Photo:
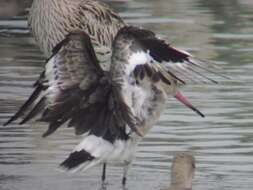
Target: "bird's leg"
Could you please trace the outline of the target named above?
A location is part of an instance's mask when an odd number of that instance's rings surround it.
[[[101,176],[102,182],[101,189],[99,190],[106,190],[106,188],[107,190],[105,181],[106,177],[106,163],[103,163],[102,178]]]
[[[106,190],[106,185],[105,181],[106,177],[106,163],[103,163],[102,178],[101,176],[102,181],[102,185],[100,190]]]
[[[106,163],[103,164],[102,178],[102,183],[104,183],[106,178]]]
[[[126,185],[127,175],[129,169],[131,165],[131,162],[126,162],[125,166],[124,164],[123,172],[122,185],[125,186]]]

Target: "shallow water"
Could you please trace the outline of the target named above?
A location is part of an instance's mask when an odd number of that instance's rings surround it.
[[[186,50],[203,59],[213,60],[219,64],[227,75],[231,77],[231,81],[220,79],[220,85],[186,85],[182,90],[200,110],[206,114],[206,118],[200,118],[173,99],[168,100],[168,108],[162,116],[160,120],[141,144],[132,168],[128,177],[127,189],[139,189],[152,190],[166,187],[169,182],[170,166],[173,155],[178,151],[190,150],[194,152],[197,160],[197,169],[194,181],[194,189],[221,190],[225,189],[231,190],[235,189],[252,190],[253,184],[253,111],[253,71],[253,2],[249,0],[214,0],[210,1],[202,0],[156,0],[133,0],[129,1],[111,1],[110,3],[124,18],[129,23],[153,30],[169,40],[175,46]],[[57,167],[78,142],[79,138],[75,136],[71,130],[62,128],[53,135],[45,139],[41,138],[41,134],[47,127],[36,124],[29,124],[21,126],[15,125],[7,127],[0,127],[0,189],[6,190],[49,189],[59,189],[63,190],[72,189],[100,189],[101,166],[95,167],[84,173],[70,174],[59,171]],[[25,17],[19,16],[0,20],[0,120],[2,124],[8,117],[14,113],[31,92],[31,85],[43,68],[44,60],[27,29]],[[122,174],[122,167],[109,167],[107,174],[107,190],[122,189],[120,182]]]

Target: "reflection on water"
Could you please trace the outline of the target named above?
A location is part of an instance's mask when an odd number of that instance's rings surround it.
[[[189,150],[195,152],[197,163],[197,169],[194,181],[194,189],[220,189],[236,189],[251,190],[253,185],[252,175],[253,169],[253,116],[253,89],[252,63],[253,57],[253,29],[252,24],[253,16],[252,1],[248,0],[213,1],[199,0],[170,1],[164,0],[155,1],[149,0],[132,0],[119,2],[110,1],[110,5],[117,9],[127,22],[153,30],[169,40],[174,45],[187,50],[202,58],[216,61],[233,80],[227,81],[220,81],[220,85],[191,85],[184,87],[183,92],[207,115],[205,119],[200,118],[172,99],[168,103],[168,108],[152,131],[141,144],[135,161],[129,175],[128,189],[159,189],[168,185],[170,162],[176,151]],[[35,123],[22,126],[14,125],[7,127],[0,127],[0,189],[22,190],[31,189],[100,189],[101,167],[96,167],[84,173],[68,174],[58,171],[57,166],[64,159],[79,140],[70,129],[61,129],[56,133],[45,140],[40,137],[46,127]],[[11,33],[13,35],[0,35],[0,122],[3,123],[22,103],[31,92],[31,85],[42,69],[44,62],[42,56],[37,47],[33,46],[33,40],[29,34],[21,32],[27,26],[24,17],[16,17],[10,21],[0,20],[0,29],[8,29],[6,34]],[[120,181],[122,173],[122,168],[110,167],[108,171],[108,182],[107,189],[121,189]],[[19,15],[14,11],[9,15]],[[17,3],[21,1],[7,1]],[[0,15],[4,13],[0,9]],[[22,6],[18,4],[17,9]]]

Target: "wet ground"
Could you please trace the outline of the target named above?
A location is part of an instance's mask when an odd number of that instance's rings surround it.
[[[200,118],[173,99],[168,100],[167,109],[157,124],[141,144],[135,161],[128,177],[127,189],[132,190],[140,189],[153,190],[166,187],[169,182],[170,166],[173,155],[178,151],[190,150],[195,153],[197,164],[196,176],[194,180],[194,190],[234,190],[238,189],[247,190],[252,190],[253,184],[253,86],[253,45],[253,2],[249,0],[214,0],[210,1],[202,0],[156,0],[132,0],[130,1],[111,1],[110,3],[120,14],[129,23],[150,29],[168,39],[172,45],[184,49],[201,58],[214,61],[221,66],[224,72],[231,77],[230,81],[221,79],[219,85],[193,85],[185,86],[182,90],[200,110],[206,114],[206,118]],[[21,126],[15,125],[7,127],[0,127],[0,190],[18,190],[37,189],[41,190],[56,189],[67,190],[100,189],[101,167],[95,167],[84,173],[69,174],[59,171],[57,167],[79,141],[71,130],[62,128],[48,138],[44,139],[40,137],[46,126],[35,124],[29,124]],[[5,13],[0,9],[0,60],[0,123],[2,123],[17,110],[31,92],[31,85],[43,68],[44,59],[36,46],[26,26],[25,8],[29,3],[23,5],[20,1],[10,1],[6,6],[12,11]],[[108,171],[107,186],[108,190],[122,189],[121,185],[122,167],[110,167]]]

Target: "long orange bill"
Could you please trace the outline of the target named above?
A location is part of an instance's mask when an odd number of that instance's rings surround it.
[[[184,97],[178,90],[174,96],[176,99],[192,110],[202,117],[204,117],[206,116],[202,113],[189,102],[186,97]]]

